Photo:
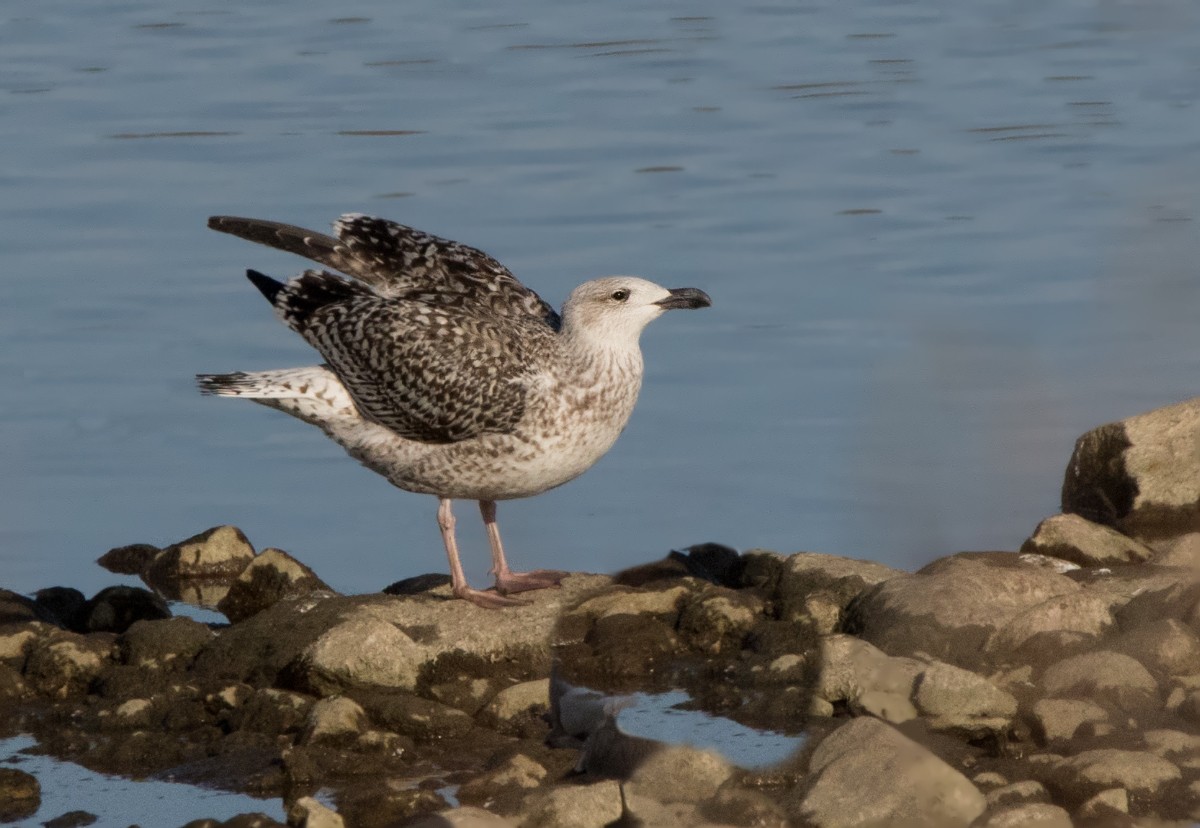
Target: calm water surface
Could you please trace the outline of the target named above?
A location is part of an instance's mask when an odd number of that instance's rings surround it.
[[[617,271],[709,291],[714,308],[660,319],[643,338],[649,374],[638,410],[618,446],[581,480],[532,500],[501,505],[501,524],[516,564],[611,571],[699,541],[855,555],[909,568],[961,548],[1014,548],[1055,506],[1074,437],[1091,426],[1200,393],[1198,176],[1200,165],[1198,12],[1187,2],[874,2],[610,4],[348,3],[335,16],[326,2],[18,3],[4,7],[0,32],[0,234],[4,258],[0,307],[0,584],[23,591],[63,583],[91,592],[115,580],[91,562],[113,545],[171,542],[223,521],[240,525],[256,545],[289,549],[340,591],[370,591],[402,576],[445,569],[431,498],[404,494],[348,459],[313,428],[248,403],[199,397],[193,373],[311,364],[316,354],[282,326],[241,274],[248,265],[285,278],[302,268],[300,260],[205,230],[208,214],[239,213],[321,227],[342,211],[374,212],[486,249],[554,304],[581,280]],[[468,503],[459,520],[472,577],[483,581],[487,546]]]
[[[280,324],[241,274],[248,265],[285,278],[304,266],[297,259],[206,231],[207,215],[230,212],[322,227],[343,210],[376,213],[487,249],[555,304],[584,278],[624,272],[709,291],[713,309],[663,318],[644,337],[648,374],[640,406],[618,446],[581,480],[533,500],[501,505],[501,523],[516,564],[612,571],[698,541],[855,555],[909,568],[961,548],[1013,548],[1055,505],[1074,437],[1093,425],[1200,394],[1198,175],[1200,171],[1200,36],[1192,3],[1106,0],[732,4],[537,3],[506,10],[487,4],[351,2],[337,8],[319,2],[16,2],[0,11],[0,388],[0,585],[23,591],[64,583],[91,593],[115,580],[92,562],[112,545],[170,542],[220,522],[240,525],[257,545],[289,549],[340,591],[371,591],[402,576],[445,569],[431,498],[404,494],[355,464],[312,428],[251,404],[199,397],[193,373],[310,364],[316,356]],[[484,580],[485,539],[465,504],[461,538],[474,580]]]

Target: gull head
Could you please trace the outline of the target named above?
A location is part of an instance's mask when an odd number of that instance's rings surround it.
[[[682,288],[668,289],[646,280],[630,276],[611,276],[587,282],[574,289],[564,304],[563,312],[564,331],[610,342],[618,346],[635,344],[646,325],[669,309],[693,309],[711,306],[711,301],[707,294],[697,288]]]

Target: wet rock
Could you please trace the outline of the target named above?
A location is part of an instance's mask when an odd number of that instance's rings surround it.
[[[933,824],[941,826],[967,826],[985,810],[985,797],[971,782],[924,747],[918,745],[887,724],[871,718],[857,718],[838,728],[819,742],[810,759],[810,785],[784,799],[791,816],[814,826]],[[848,790],[856,792],[852,799],[847,797]]]
[[[294,828],[344,828],[344,821],[340,815],[328,808],[312,797],[301,797],[293,802],[287,809],[288,825]]]
[[[98,564],[109,571],[117,574],[138,575],[145,570],[156,555],[161,551],[159,547],[148,544],[133,544],[111,549],[97,560]]]
[[[1063,659],[1047,668],[1040,682],[1044,695],[1054,697],[1103,698],[1108,699],[1127,712],[1136,712],[1150,707],[1157,697],[1158,683],[1141,663],[1127,655],[1105,650],[1098,650]]]
[[[463,676],[523,681],[547,675],[550,667],[550,632],[563,608],[610,581],[604,576],[573,575],[565,579],[561,588],[529,593],[529,604],[499,612],[485,610],[463,601],[451,600],[448,588],[405,598],[384,595],[328,596],[317,593],[294,599],[286,599],[222,632],[197,658],[196,670],[205,675],[257,685],[272,685],[282,680],[303,681],[307,672],[322,680],[321,672],[313,669],[305,654],[313,644],[347,622],[363,621],[363,629],[377,629],[383,638],[400,642],[374,621],[389,624],[412,641],[415,651],[403,643],[397,644],[413,654],[422,686],[432,686],[458,680]],[[323,648],[332,668],[326,680],[334,690],[347,675],[338,664],[349,667],[330,647]],[[410,681],[401,668],[387,662],[380,664],[382,674],[404,684]]]
[[[304,731],[300,740],[302,744],[328,744],[338,746],[344,746],[355,741],[360,734],[365,731],[369,723],[363,708],[356,702],[343,696],[318,700],[309,711]]]
[[[575,665],[584,675],[595,674],[614,676],[647,676],[684,650],[684,645],[672,628],[652,617],[619,614],[600,617],[588,632],[585,642],[594,652],[590,663],[583,663],[582,659],[576,660]]]
[[[472,731],[475,725],[471,717],[462,711],[434,701],[403,693],[387,693],[370,690],[357,690],[350,693],[351,697],[360,704],[372,720],[381,726],[420,742],[424,742],[461,736]]]
[[[94,824],[98,819],[98,815],[82,810],[73,810],[42,823],[45,828],[78,828]]]
[[[294,598],[317,591],[334,592],[312,570],[283,551],[275,548],[267,548],[254,558],[230,584],[228,593],[218,602],[217,609],[235,623],[250,617],[285,598]]]
[[[224,821],[218,821],[214,819],[204,819],[194,820],[185,824],[182,828],[289,828],[285,823],[281,823],[260,812],[255,812],[236,815]]]
[[[29,652],[40,635],[48,634],[53,628],[49,624],[40,622],[0,626],[0,662],[18,670],[23,670]]]
[[[1107,789],[1122,788],[1136,796],[1155,797],[1164,786],[1181,778],[1180,770],[1172,763],[1149,752],[1112,749],[1098,749],[1084,752],[1060,761],[1054,769],[1054,784],[1067,802],[1082,802]]]
[[[648,756],[635,770],[625,788],[627,793],[646,797],[665,803],[677,802],[698,803],[712,797],[734,772],[733,767],[716,752],[679,745],[667,747]]]
[[[256,690],[246,702],[234,710],[227,719],[232,729],[268,734],[279,734],[298,733],[305,725],[315,700],[302,694],[270,688]]]
[[[731,786],[727,784],[720,789],[713,798],[701,805],[701,816],[711,822],[723,825],[741,826],[759,828],[787,828],[788,822],[787,817],[780,805],[768,796],[760,792]]]
[[[18,701],[29,697],[33,692],[24,681],[19,671],[0,661],[0,703]]]
[[[1151,670],[1167,676],[1180,676],[1200,673],[1200,640],[1190,628],[1174,618],[1168,618],[1148,621],[1131,629],[1109,644],[1112,650],[1133,657]]]
[[[709,656],[740,651],[746,638],[762,615],[763,610],[762,601],[754,596],[714,588],[710,592],[697,596],[686,604],[679,619],[678,630],[690,646]]]
[[[39,781],[32,775],[13,768],[0,768],[0,821],[13,822],[32,816],[40,806],[41,801]]]
[[[495,799],[506,796],[518,796],[541,785],[548,775],[547,769],[539,763],[527,756],[519,753],[509,757],[498,766],[484,772],[461,785],[457,793],[459,800],[466,803],[487,806]]]
[[[150,562],[141,574],[148,583],[166,594],[172,594],[178,590],[180,582],[196,579],[213,579],[228,580],[237,576],[254,558],[254,549],[239,528],[227,525],[214,527],[190,538],[162,549]]]
[[[1062,808],[1054,805],[1042,803],[1033,803],[1011,807],[990,812],[982,819],[972,824],[974,828],[1072,828],[1073,824],[1068,812]]]
[[[140,620],[153,620],[171,618],[171,612],[162,598],[145,589],[127,586],[114,586],[103,589],[85,604],[79,622],[78,632],[110,632],[121,633]]]
[[[1020,552],[1027,554],[1039,554],[1062,559],[1087,567],[1102,567],[1144,562],[1154,556],[1154,551],[1149,547],[1109,527],[1091,521],[1077,514],[1059,514],[1043,520],[1037,527],[1032,536],[1023,543]]]
[[[623,812],[620,785],[614,781],[604,781],[587,785],[571,786],[560,786],[533,794],[525,811],[526,817],[521,821],[522,828],[604,828],[621,817]]]
[[[1000,553],[966,553],[935,561],[915,574],[890,578],[860,595],[847,609],[844,631],[858,635],[892,656],[924,654],[969,670],[985,663],[985,645],[996,630],[1021,613],[1055,597],[1080,591],[1079,585],[1067,577],[1051,570],[1022,565],[1015,555]]]
[[[322,634],[301,653],[292,671],[305,688],[320,695],[336,694],[350,688],[415,689],[423,660],[423,653],[410,637],[393,624],[370,615],[360,614],[343,621]]]
[[[1007,730],[1017,712],[1017,701],[1012,695],[998,688],[986,679],[973,673],[947,664],[935,663],[926,667],[916,679],[912,701],[931,729],[964,735],[968,738],[977,738],[990,734],[1000,734]]]
[[[213,638],[213,632],[205,625],[186,617],[180,617],[163,620],[151,621],[140,621],[133,623],[117,641],[122,660],[125,664],[142,669],[157,670],[179,670],[188,668],[196,656]]]
[[[1107,711],[1098,705],[1084,699],[1068,699],[1047,698],[1036,701],[1032,710],[1042,741],[1049,743],[1062,743],[1072,739],[1082,725],[1107,722],[1109,717]]]
[[[63,628],[79,632],[86,632],[83,621],[87,599],[79,590],[67,587],[51,587],[39,590],[35,594],[35,603],[42,617]]]
[[[1200,530],[1200,397],[1095,428],[1078,439],[1064,478],[1062,493],[1062,512],[1078,514],[1095,522],[1113,527],[1131,537],[1148,542]]]
[[[509,734],[522,735],[531,730],[528,735],[540,734],[546,729],[543,717],[549,706],[549,679],[541,679],[533,681],[520,683],[506,688],[497,693],[481,712],[480,721],[484,725]]]
[[[821,606],[828,607],[833,624],[822,625],[821,632],[833,632],[841,613],[852,600],[868,588],[906,573],[877,563],[825,554],[802,552],[787,557],[761,550],[747,552],[747,580],[756,581],[774,595],[780,606],[781,617],[787,620],[823,615]]]
[[[63,631],[36,641],[30,652],[25,665],[24,678],[37,692],[50,697],[60,699],[86,692],[89,686],[109,663],[112,646],[112,636],[100,634],[85,636]]]

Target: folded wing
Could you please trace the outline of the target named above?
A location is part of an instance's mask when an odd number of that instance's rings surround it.
[[[284,284],[251,270],[249,277],[274,306],[283,320],[319,351],[344,384],[363,415],[409,439],[440,443],[455,442],[488,433],[506,433],[514,428],[524,412],[527,384],[532,378],[529,367],[530,349],[546,345],[554,331],[536,319],[489,316],[434,302],[380,297],[365,287],[323,271],[308,271]]]

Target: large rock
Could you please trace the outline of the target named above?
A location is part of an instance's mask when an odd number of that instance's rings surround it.
[[[1088,699],[1104,698],[1114,703],[1122,710],[1134,712],[1150,707],[1157,699],[1158,683],[1140,662],[1127,655],[1105,650],[1099,650],[1066,658],[1048,667],[1041,678],[1041,686],[1046,696]]]
[[[181,579],[225,577],[232,578],[239,574],[254,558],[254,549],[240,529],[228,525],[214,527],[199,534],[161,550],[150,562],[144,572],[146,579],[152,583],[177,581]]]
[[[1031,663],[1041,666],[1062,656],[1061,644],[1067,636],[1081,643],[1094,641],[1111,629],[1114,624],[1112,609],[1118,599],[1112,595],[1085,590],[1081,590],[1057,596],[1034,606],[1011,618],[992,635],[987,644],[987,652],[996,663]]]
[[[1200,530],[1200,397],[1092,429],[1078,439],[1066,472],[1062,490],[1062,512],[1077,514],[1143,541],[1159,540]]]
[[[1025,541],[1020,550],[1024,554],[1039,554],[1062,559],[1087,567],[1100,567],[1144,562],[1154,556],[1154,551],[1144,544],[1132,539],[1109,527],[1088,520],[1076,514],[1059,514],[1043,520],[1030,538]]]
[[[1069,578],[1049,569],[1022,564],[1017,555],[1002,553],[966,553],[935,561],[915,574],[890,578],[864,593],[847,608],[846,632],[855,633],[891,655],[905,656],[923,654],[969,669],[985,665],[985,645],[995,632],[1016,616],[1055,597],[1080,591],[1080,586]]]
[[[811,618],[821,623],[827,614],[834,623],[819,630],[825,633],[832,632],[841,613],[850,601],[868,588],[906,573],[878,563],[819,553],[802,552],[787,556],[761,550],[753,550],[745,554],[746,571],[743,577],[748,581],[765,588],[774,595],[779,605],[780,616],[785,619]]]
[[[1018,710],[1016,699],[981,676],[949,664],[936,663],[928,665],[917,679],[913,691],[913,702],[932,730],[950,732],[972,738],[1006,732]]]
[[[968,779],[923,747],[877,719],[859,717],[833,731],[815,749],[810,760],[811,785],[795,793],[789,801],[791,816],[807,825],[822,828],[910,825],[967,826],[986,809],[985,797]]]
[[[275,548],[267,548],[250,561],[230,585],[228,593],[218,602],[217,608],[235,623],[250,617],[284,598],[294,598],[317,591],[334,592],[311,569],[283,551]]]
[[[822,637],[820,652],[821,671],[815,690],[817,697],[831,704],[845,703],[853,712],[875,715],[895,724],[917,717],[917,711],[912,701],[914,685],[927,665],[918,659],[889,656],[871,644],[849,635],[831,635]]]
[[[1161,618],[1137,625],[1111,642],[1109,646],[1112,650],[1132,656],[1151,670],[1167,676],[1179,676],[1200,674],[1200,638],[1180,621],[1173,618]]]
[[[198,672],[257,685],[272,685],[280,681],[319,688],[321,692],[336,692],[339,687],[405,687],[421,681],[430,684],[494,676],[500,671],[511,680],[529,680],[549,674],[551,629],[563,607],[610,580],[604,576],[577,575],[566,578],[562,588],[530,592],[527,604],[498,612],[450,598],[446,586],[420,595],[397,597],[385,595],[333,596],[320,593],[283,601],[224,631],[200,653],[195,664]],[[367,641],[355,641],[354,631],[373,631],[374,652]],[[392,659],[402,660],[406,666],[388,662]],[[341,651],[338,642],[352,649]]]

